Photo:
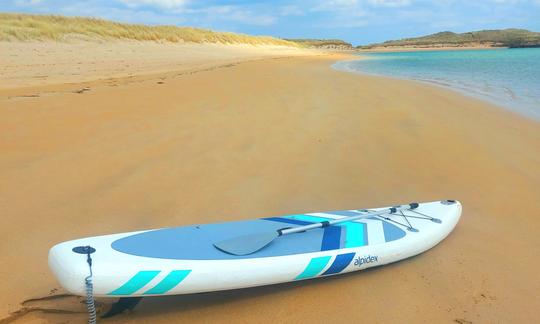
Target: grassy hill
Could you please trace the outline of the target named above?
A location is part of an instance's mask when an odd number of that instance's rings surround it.
[[[289,41],[297,43],[305,47],[320,48],[345,49],[352,49],[352,44],[349,43],[342,40],[336,39],[286,39]]]
[[[255,36],[225,32],[217,32],[209,30],[189,27],[165,26],[154,26],[118,23],[100,19],[77,17],[68,17],[49,15],[37,15],[0,13],[0,41],[34,41],[51,40],[60,41],[72,38],[84,38],[108,40],[127,40],[169,42],[217,43],[232,44],[270,45],[299,46],[297,43],[268,36]]]
[[[477,46],[504,47],[535,47],[540,46],[540,33],[521,29],[506,29],[502,30],[486,30],[463,33],[460,34],[447,31],[421,37],[387,41],[385,42],[361,47],[363,48],[386,47],[434,47],[449,46],[454,47]]]

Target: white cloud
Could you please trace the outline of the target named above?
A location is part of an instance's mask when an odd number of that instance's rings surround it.
[[[441,30],[448,30],[463,26],[462,22],[455,20],[436,20],[430,23],[431,28],[432,27]]]
[[[411,4],[411,0],[368,0],[368,1],[372,6],[389,7],[402,7],[407,6]]]
[[[492,0],[492,2],[499,4],[514,4],[520,2],[520,0]]]
[[[15,3],[16,5],[21,6],[33,6],[42,4],[43,0],[16,0]]]
[[[150,6],[158,7],[162,8],[171,9],[178,9],[183,7],[187,4],[188,0],[118,0],[122,3],[129,7]]]
[[[127,8],[101,7],[102,6],[89,7],[84,3],[79,3],[75,2],[58,9],[53,13],[71,16],[80,16],[83,11],[85,16],[107,19],[120,22],[131,23],[143,23],[153,25],[163,24],[172,25],[176,25],[185,23],[185,19],[183,17],[176,15],[167,15],[154,12],[150,10],[146,10]]]
[[[415,9],[405,10],[406,9],[398,11],[397,17],[403,20],[413,21],[418,22],[422,22],[422,23],[431,21],[435,15],[435,13],[431,10],[423,9],[419,9],[413,10]]]
[[[348,10],[352,8],[356,8],[359,4],[359,0],[332,0],[328,1],[322,1],[317,5],[313,8],[310,10],[315,11],[337,11]]]
[[[258,26],[267,26],[272,25],[276,22],[276,17],[269,15],[265,14],[261,14],[255,13],[249,10],[236,6],[225,5],[223,6],[215,6],[202,9],[195,9],[190,12],[197,13],[201,13],[206,14],[209,20],[222,21],[230,21],[237,22],[242,24]]]
[[[304,15],[304,11],[299,7],[295,5],[286,5],[288,6],[284,6],[279,9],[279,14],[282,16],[300,16]]]

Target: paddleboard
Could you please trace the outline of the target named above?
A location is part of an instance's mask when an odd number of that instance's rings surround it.
[[[421,253],[433,247],[447,236],[457,224],[461,214],[461,205],[458,201],[446,200],[419,204],[416,209],[365,218],[279,237],[267,246],[252,254],[238,256],[226,253],[216,248],[213,243],[248,234],[260,233],[338,219],[363,213],[380,211],[384,208],[309,213],[212,224],[204,224],[91,237],[64,242],[53,246],[49,252],[49,266],[61,285],[68,291],[77,295],[86,295],[85,279],[91,274],[86,254],[81,254],[81,247],[91,246],[90,254],[94,297],[134,297],[184,294],[251,287],[324,277],[375,267],[398,261]]]

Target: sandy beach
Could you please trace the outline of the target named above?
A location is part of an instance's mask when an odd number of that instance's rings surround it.
[[[202,70],[221,65],[233,64],[239,61],[255,60],[263,58],[317,54],[310,50],[282,46],[262,45],[255,46],[239,44],[229,44],[163,43],[132,41],[74,40],[62,42],[33,41],[29,42],[0,42],[1,71],[0,90],[23,88],[35,86],[81,83],[87,81],[103,80],[111,83],[119,79],[127,80],[143,76],[185,73]]]
[[[87,320],[82,298],[65,294],[47,267],[47,249],[59,242],[86,236],[190,224],[254,218],[315,211],[378,207],[413,201],[459,199],[464,209],[460,223],[448,238],[426,253],[391,265],[330,278],[226,292],[144,299],[134,312],[107,319],[103,323],[189,323],[410,322],[468,323],[533,322],[539,318],[540,217],[540,124],[494,106],[445,89],[414,82],[354,74],[331,69],[331,64],[347,56],[276,48],[208,45],[177,45],[162,51],[151,50],[161,45],[88,45],[78,61],[73,59],[81,48],[55,43],[0,43],[0,82],[0,231],[0,323],[79,323]],[[107,308],[108,301],[99,300],[101,308]]]

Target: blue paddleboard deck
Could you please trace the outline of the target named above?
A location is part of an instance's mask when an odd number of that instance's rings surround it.
[[[382,231],[386,242],[396,240],[405,236],[405,232],[401,228],[380,219],[370,219],[363,222],[348,222],[324,228],[311,230],[300,234],[292,234],[281,237],[273,242],[264,249],[252,254],[241,256],[230,255],[215,248],[212,243],[243,235],[275,231],[282,228],[306,225],[330,219],[319,216],[305,215],[290,215],[281,217],[274,217],[252,220],[190,226],[160,229],[136,234],[119,239],[112,243],[112,248],[119,252],[144,257],[181,260],[227,260],[259,258],[301,254],[369,245],[369,234],[367,222],[382,222],[379,227]],[[349,216],[355,213],[348,211],[327,213],[332,215]]]

